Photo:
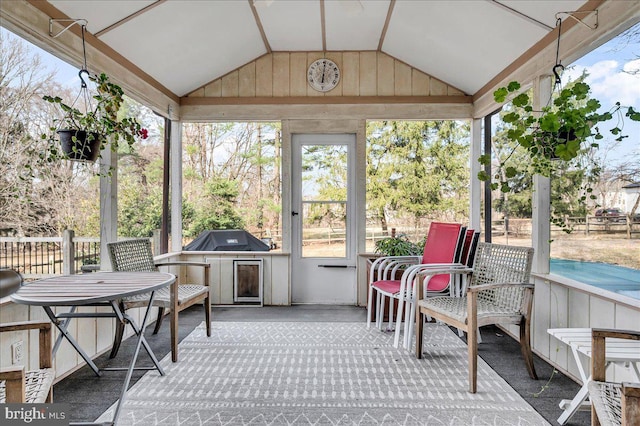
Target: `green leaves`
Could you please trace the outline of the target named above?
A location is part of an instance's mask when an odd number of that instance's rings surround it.
[[[121,87],[109,81],[107,75],[103,73],[99,75],[88,77],[94,83],[96,92],[91,97],[95,105],[85,105],[86,111],[78,109],[75,105],[76,100],[88,98],[87,88],[82,88],[78,97],[71,105],[67,104],[58,96],[44,95],[43,100],[57,105],[64,114],[64,118],[54,121],[54,125],[50,127],[51,135],[42,134],[42,139],[57,140],[55,133],[58,129],[72,129],[83,130],[89,133],[96,133],[106,137],[111,136],[111,147],[113,151],[119,151],[119,142],[124,141],[130,153],[138,137],[146,137],[146,132],[135,117],[125,117],[122,108],[125,103],[124,92]],[[64,156],[51,150],[50,155],[53,159]],[[100,149],[104,149],[104,143],[102,143]]]
[[[480,164],[485,166],[490,164],[491,160],[491,158],[489,154],[482,154],[478,159],[478,161]]]
[[[518,173],[518,171],[515,167],[511,166],[509,166],[505,168],[505,175],[507,178],[511,178],[515,177]]]
[[[520,107],[522,108],[527,106],[530,102],[529,96],[525,93],[521,93],[512,100],[513,105],[516,107]]]
[[[634,121],[640,121],[640,112],[636,111],[635,111],[633,107],[628,107],[628,109],[625,115],[627,117]]]
[[[507,88],[503,87],[494,91],[494,99],[496,102],[501,103],[505,102],[506,98],[507,97],[509,92],[508,92]]]
[[[521,87],[520,83],[516,81],[511,81],[506,87],[502,87],[498,89],[494,92],[494,100],[499,103],[503,103],[506,99],[509,94],[518,91]],[[519,103],[522,99],[518,101]]]
[[[559,131],[562,125],[560,118],[556,113],[550,112],[552,113],[545,114],[540,117],[538,121],[539,123],[539,127],[541,131],[554,133]]]

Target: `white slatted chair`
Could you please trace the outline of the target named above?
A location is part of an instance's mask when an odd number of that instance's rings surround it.
[[[34,330],[39,330],[39,342],[38,346],[39,368],[35,370],[26,370],[24,366],[13,366],[0,368],[0,404],[13,403],[53,403],[53,381],[56,373],[52,367],[52,325],[50,321],[43,322],[35,321],[24,321],[0,324],[0,332],[12,332]],[[15,271],[8,269],[0,270],[0,297],[8,296],[19,288],[22,282],[21,276]]]
[[[592,380],[588,382],[589,396],[592,403],[592,426],[602,425],[607,426],[640,426],[640,383],[618,383],[606,382],[606,361],[605,357],[606,349],[605,338],[614,338],[634,340],[640,340],[640,331],[622,330],[592,329],[592,338],[591,371]]]

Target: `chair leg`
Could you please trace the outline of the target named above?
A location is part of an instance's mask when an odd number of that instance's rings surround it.
[[[204,301],[205,318],[206,326],[206,332],[208,337],[211,337],[211,307],[210,298],[211,297],[207,296]]]
[[[177,309],[170,309],[170,328],[171,334],[170,338],[171,340],[171,344],[172,362],[178,362],[178,314]]]
[[[367,307],[367,328],[369,329],[371,325],[373,314],[372,310],[373,306],[372,307],[373,301],[373,294],[375,291],[373,287],[369,286],[368,300]]]
[[[398,308],[396,317],[396,321],[394,337],[394,347],[397,348],[399,347],[400,334],[400,330],[402,326],[402,322],[403,320],[402,316],[403,314],[405,301],[401,298],[398,299]],[[393,306],[394,300],[393,298],[390,298],[390,306]],[[390,313],[390,322],[392,317]]]
[[[422,359],[422,347],[423,331],[424,317],[418,308],[416,311],[415,325],[416,339],[416,359]]]
[[[109,356],[110,360],[111,359],[115,358],[119,350],[124,334],[125,324],[119,321],[116,321],[115,328],[114,338],[111,352]]]
[[[376,326],[381,332],[383,327],[382,323],[384,314],[384,306],[382,302],[383,297],[381,293],[377,291],[376,299],[375,318],[376,322]]]
[[[530,344],[530,323],[528,319],[523,316],[521,320],[520,327],[520,344],[522,353],[529,376],[534,380],[538,380],[538,377],[534,367],[533,356]]]
[[[158,314],[153,332],[153,334],[157,334],[159,332],[164,316],[165,312],[164,307],[159,307],[158,310]]]
[[[411,341],[413,334],[415,323],[413,319],[416,315],[416,304],[413,302],[407,302],[411,308],[406,310],[408,315],[405,315],[405,330],[404,347],[409,350]]]
[[[467,334],[468,355],[469,371],[469,390],[472,394],[477,392],[477,353],[478,349],[477,338],[477,327],[469,327]]]
[[[394,298],[390,296],[389,297],[389,311],[388,322],[387,331],[393,331],[394,329],[394,315],[395,307]],[[396,320],[395,329],[399,328],[398,327],[400,323],[401,325],[401,320],[399,317],[397,322]],[[400,313],[400,306],[399,308],[398,307]],[[387,299],[383,297],[385,300]]]
[[[110,352],[109,358],[111,359],[115,358],[119,350],[124,334],[125,324],[121,322],[116,320],[115,326],[115,330],[111,353]],[[125,309],[124,304],[120,300],[119,305],[120,311],[124,313]]]
[[[472,394],[477,392],[477,360],[478,344],[477,340],[478,334],[477,309],[477,293],[473,292],[469,292],[467,299],[467,337],[468,353],[469,375],[469,390]]]

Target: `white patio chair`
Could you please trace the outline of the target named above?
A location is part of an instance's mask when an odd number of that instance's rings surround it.
[[[640,383],[618,383],[606,382],[606,360],[605,356],[606,338],[614,338],[634,340],[640,340],[640,331],[622,330],[592,329],[592,338],[591,371],[592,380],[588,383],[589,397],[592,403],[592,426],[602,425],[607,426],[640,426]]]
[[[39,330],[38,351],[39,360],[38,369],[28,370],[22,365],[9,366],[0,369],[0,404],[15,403],[53,403],[53,381],[56,373],[52,367],[52,323],[48,321],[24,321],[0,324],[0,332],[10,332],[34,330]],[[0,295],[7,296],[18,290],[22,282],[22,277],[15,271],[8,269],[0,270]]]

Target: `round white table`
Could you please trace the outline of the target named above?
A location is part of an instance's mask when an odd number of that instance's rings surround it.
[[[82,357],[99,377],[102,372],[67,329],[71,318],[96,318],[111,317],[131,326],[137,336],[136,348],[128,368],[105,368],[101,370],[127,370],[125,381],[111,424],[116,424],[120,409],[125,399],[127,389],[136,363],[142,345],[153,361],[154,367],[141,369],[156,369],[161,375],[165,375],[155,355],[143,336],[156,290],[173,284],[177,278],[172,274],[160,272],[101,272],[88,274],[58,276],[40,280],[27,284],[11,295],[13,301],[20,304],[42,306],[52,322],[61,333],[53,350],[54,356],[61,339],[65,338]],[[149,293],[149,302],[142,322],[139,326],[133,318],[120,310],[118,301],[124,297]],[[78,306],[110,306],[113,312],[75,312]],[[52,307],[68,306],[72,308],[67,312],[54,313]]]

